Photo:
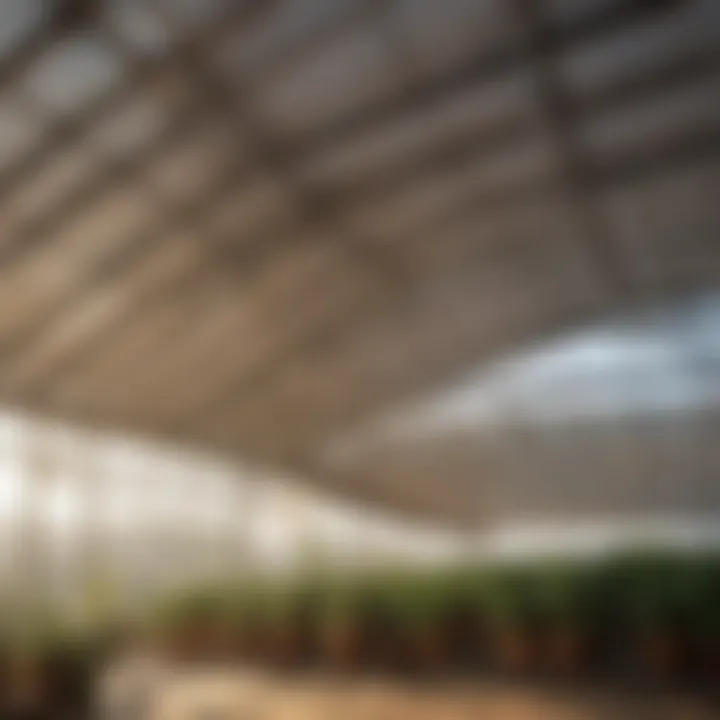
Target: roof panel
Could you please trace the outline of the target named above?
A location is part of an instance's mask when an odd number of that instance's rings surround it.
[[[69,114],[82,112],[88,104],[120,82],[124,75],[125,66],[123,60],[113,53],[109,47],[97,38],[81,36],[63,41],[49,49],[33,64],[25,78],[22,89],[40,107],[52,113]]]
[[[21,44],[25,38],[29,37],[34,31],[38,29],[45,18],[49,3],[45,0],[3,0],[2,11],[2,22],[0,22],[0,62]]]
[[[304,0],[273,2],[103,0],[99,24],[68,28],[52,21],[51,3],[8,0],[0,9],[0,400],[226,448],[304,458],[312,468],[327,435],[340,426],[424,391],[462,369],[559,326],[643,298],[649,301],[674,289],[718,282],[717,231],[718,70],[716,45],[720,24],[715,0],[652,3],[629,0],[510,2],[503,0]],[[392,495],[411,491],[399,481]]]
[[[511,3],[501,0],[445,0],[441,3],[431,0],[400,0],[398,14],[399,35],[408,39],[414,66],[427,74],[444,72],[463,65],[467,60],[480,54],[489,56],[500,48],[519,45],[523,30]]]
[[[399,89],[400,79],[393,58],[393,51],[384,37],[371,26],[337,38],[328,46],[320,46],[301,62],[297,63],[280,77],[258,89],[258,105],[265,122],[283,136],[295,137],[307,133],[316,132],[338,119],[359,111],[373,102],[389,96]]]

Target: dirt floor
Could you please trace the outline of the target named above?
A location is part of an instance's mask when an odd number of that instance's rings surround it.
[[[699,700],[599,691],[542,690],[489,683],[445,682],[428,685],[366,680],[313,679],[293,680],[270,678],[258,674],[230,672],[178,673],[170,680],[158,703],[154,717],[158,720],[353,720],[717,720],[720,714],[718,707]]]

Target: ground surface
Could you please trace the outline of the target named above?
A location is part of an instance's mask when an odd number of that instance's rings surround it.
[[[701,701],[659,696],[585,691],[522,689],[491,683],[446,683],[429,686],[384,681],[323,679],[284,680],[246,673],[205,672],[176,674],[169,681],[154,715],[157,720],[366,720],[715,720],[720,717],[719,709]]]

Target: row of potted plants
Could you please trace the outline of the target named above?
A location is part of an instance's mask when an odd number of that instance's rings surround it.
[[[654,553],[629,554],[592,561],[553,561],[431,568],[399,568],[335,574],[312,572],[290,579],[244,579],[224,585],[196,589],[161,602],[145,627],[174,662],[243,661],[285,670],[321,667],[326,670],[430,673],[489,672],[511,675],[569,678],[608,676],[619,678],[651,678],[664,682],[688,679],[720,686],[720,554]],[[36,623],[32,639],[0,652],[0,711],[9,702],[35,700],[57,716],[60,707],[79,715],[79,708],[88,706],[94,675],[107,648],[102,627],[83,634],[46,623],[42,629]]]
[[[95,675],[101,661],[103,637],[99,634],[89,634],[85,632],[69,631],[59,622],[52,628],[32,626],[24,636],[6,640],[0,649],[0,717],[36,717],[41,718],[88,717],[92,703]]]
[[[368,668],[440,672],[482,668],[516,674],[536,673],[563,676],[604,673],[624,677],[644,675],[664,680],[695,677],[720,680],[720,554],[637,553],[591,561],[516,563],[502,565],[390,570],[330,576],[315,573],[290,581],[246,581],[222,588],[205,588],[163,605],[162,624],[167,645],[179,659],[235,658],[282,667],[322,666],[340,669]]]

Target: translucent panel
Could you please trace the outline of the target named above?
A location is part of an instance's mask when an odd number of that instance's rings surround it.
[[[720,244],[718,240],[718,216],[717,189],[720,184],[720,162],[710,159],[695,168],[669,175],[652,176],[643,182],[608,193],[606,205],[612,224],[635,268],[638,282],[647,288],[655,289],[675,286],[689,281],[713,284],[720,266]]]
[[[28,112],[23,109],[21,104],[10,98],[0,98],[0,178],[5,169],[11,166],[30,151],[42,136],[46,124],[37,114]]]
[[[129,437],[92,432],[2,411],[0,419],[0,575],[19,597],[42,589],[44,600],[67,610],[92,600],[108,608],[135,607],[138,598],[146,598],[174,587],[223,578],[229,580],[252,567],[288,566],[308,558],[308,547],[319,547],[322,556],[342,563],[366,547],[358,541],[369,522],[376,527],[373,550],[399,551],[404,543],[412,547],[412,532],[385,518],[364,513],[340,503],[330,503],[317,494],[291,487],[297,480],[213,455],[193,452],[178,446],[162,445]]]
[[[638,518],[638,524],[658,517],[683,518],[691,531],[703,516],[717,517],[720,512],[720,486],[715,482],[720,465],[717,436],[720,413],[720,296],[717,292],[687,297],[677,303],[651,307],[567,333],[506,357],[419,401],[390,412],[336,439],[326,450],[339,466],[413,486],[424,479],[429,483],[442,471],[444,493],[454,487],[465,504],[476,502],[492,520],[519,529],[527,518],[548,521],[572,518],[579,526],[593,518],[605,519],[608,527],[626,517]]]
[[[465,155],[442,167],[429,167],[411,177],[399,188],[389,188],[368,199],[354,214],[364,227],[379,237],[391,240],[410,241],[430,223],[437,223],[456,216],[464,210],[471,209],[489,197],[498,197],[517,188],[541,181],[551,180],[556,168],[556,161],[546,137],[529,132],[520,143],[493,146],[483,153]]]
[[[400,85],[392,53],[382,34],[367,30],[340,37],[327,47],[313,48],[309,54],[275,81],[262,87],[258,98],[264,117],[279,131],[293,135],[317,130],[326,125],[388,95]]]
[[[151,3],[146,0],[104,0],[105,6],[105,16],[112,29],[129,45],[142,53],[154,54],[163,53],[175,38],[173,28],[164,20]]]
[[[64,114],[79,113],[95,99],[118,83],[123,74],[123,62],[101,43],[89,38],[79,37],[62,43],[59,48],[47,51],[33,67],[26,81],[26,88],[31,97],[35,99],[40,106],[54,112]]]
[[[209,222],[209,231],[216,240],[228,248],[243,250],[250,246],[254,246],[258,239],[280,224],[290,221],[292,205],[282,187],[276,182],[258,180],[247,186],[243,185],[217,208]]]
[[[528,73],[478,85],[466,89],[461,93],[426,106],[422,111],[395,118],[354,137],[344,139],[341,145],[308,162],[304,170],[309,179],[326,183],[337,189],[339,184],[364,179],[373,174],[381,174],[400,162],[411,162],[418,157],[438,157],[443,145],[450,148],[482,138],[483,134],[507,125],[526,126],[532,122],[537,114],[534,81]]]
[[[400,37],[408,39],[415,65],[426,73],[448,72],[469,61],[489,56],[494,52],[516,44],[519,37],[519,30],[512,4],[502,0],[425,0],[401,0],[399,13]]]
[[[50,214],[67,202],[68,198],[76,197],[79,190],[87,186],[89,179],[97,173],[96,161],[91,149],[83,143],[52,155],[52,159],[44,165],[44,171],[34,176],[30,182],[19,185],[12,196],[12,206],[13,214],[31,225],[38,222],[39,218]]]
[[[600,162],[620,161],[637,153],[653,151],[661,153],[663,149],[683,141],[692,141],[700,135],[715,132],[720,125],[720,70],[713,75],[684,85],[661,95],[640,102],[629,102],[622,107],[605,112],[599,111],[589,118],[581,129],[582,138]]]
[[[401,432],[414,426],[447,431],[466,425],[478,429],[498,423],[533,419],[539,422],[567,420],[577,415],[610,417],[705,407],[720,407],[720,296],[710,295],[686,301],[681,307],[655,310],[614,324],[609,322],[596,328],[578,332],[502,361],[428,402],[424,410],[413,407],[411,413],[401,413],[387,421]]]
[[[710,50],[720,39],[720,15],[713,21],[711,5],[717,5],[710,0],[710,5],[706,2],[694,2],[684,3],[684,12],[665,14],[654,22],[632,26],[620,32],[602,36],[591,44],[584,44],[566,51],[560,58],[559,66],[568,88],[578,93],[587,94],[611,87],[628,78],[676,63],[687,56]]]
[[[24,38],[40,25],[50,5],[49,0],[3,0],[0,10],[0,60],[21,43]]]
[[[284,58],[293,58],[296,48],[306,48],[309,52],[318,47],[311,41],[318,34],[323,35],[327,28],[332,28],[359,6],[362,0],[296,0],[292,2],[268,3],[267,8],[259,23],[253,23],[249,32],[243,26],[219,50],[218,64],[231,75],[243,75],[249,72],[262,72],[270,67],[285,66]]]
[[[610,9],[620,7],[624,4],[624,0],[544,0],[543,5],[548,16],[561,26],[567,25],[593,16],[599,12],[606,11]]]
[[[199,197],[205,196],[215,187],[233,163],[239,163],[240,159],[232,129],[227,123],[213,120],[202,124],[180,144],[176,144],[165,153],[150,171],[149,175],[152,182],[158,189],[162,196],[172,202],[189,203]]]
[[[150,147],[168,125],[172,116],[173,108],[155,96],[145,95],[132,99],[92,132],[92,141],[99,154],[121,159]]]
[[[230,10],[234,10],[243,5],[252,4],[250,0],[160,0],[159,4],[165,7],[167,13],[174,22],[178,22],[188,28],[197,29],[222,17]]]

